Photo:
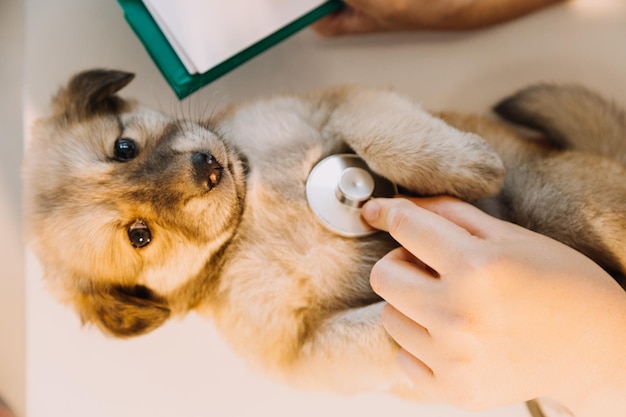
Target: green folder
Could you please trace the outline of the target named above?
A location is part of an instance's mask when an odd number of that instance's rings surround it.
[[[331,0],[324,3],[310,12],[290,23],[245,49],[203,73],[197,74],[190,74],[185,67],[151,15],[141,0],[117,0],[124,12],[125,18],[179,99],[183,99],[192,93],[242,64],[329,13],[342,7],[343,3],[339,0]]]

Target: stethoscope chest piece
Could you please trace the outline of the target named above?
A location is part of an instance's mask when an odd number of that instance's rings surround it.
[[[361,208],[369,199],[377,197],[392,197],[398,192],[395,184],[371,171],[365,162],[355,154],[339,154],[327,157],[314,166],[308,177],[306,185],[306,195],[309,206],[324,226],[337,234],[348,237],[359,237],[369,235],[376,231],[361,218]]]

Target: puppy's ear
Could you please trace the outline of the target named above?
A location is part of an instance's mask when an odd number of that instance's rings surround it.
[[[53,110],[56,115],[72,120],[80,120],[99,113],[109,113],[121,111],[125,102],[115,94],[133,80],[134,74],[127,72],[113,70],[95,69],[79,73],[72,77],[66,87],[62,88],[53,99]]]
[[[142,286],[125,287],[115,286],[108,288],[103,288],[83,294],[78,303],[78,308],[83,322],[90,322],[94,323],[107,333],[120,337],[127,337],[139,335],[150,332],[164,323],[170,316],[170,310],[166,300],[156,294],[146,287]]]

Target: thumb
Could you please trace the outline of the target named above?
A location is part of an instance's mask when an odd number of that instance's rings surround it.
[[[371,226],[383,230],[389,231],[388,213],[391,208],[398,206],[400,200],[407,200],[419,207],[435,214],[438,218],[446,220],[478,238],[486,238],[501,234],[508,223],[492,217],[469,203],[449,196],[437,196],[439,197],[417,198],[402,197],[398,199],[375,199],[367,203],[362,209],[362,216]],[[433,233],[445,226],[442,222],[431,217],[430,223],[437,221],[439,229],[434,229]],[[414,211],[414,215],[420,214]]]
[[[444,218],[466,230],[471,234],[475,236],[483,239],[500,235],[511,227],[518,227],[490,215],[471,204],[454,197],[446,196],[435,196],[437,197],[417,198],[406,198],[415,204]]]

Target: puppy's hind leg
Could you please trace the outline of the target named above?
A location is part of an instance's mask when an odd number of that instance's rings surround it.
[[[371,305],[349,309],[335,313],[318,324],[315,328],[303,341],[293,362],[290,366],[290,383],[307,389],[330,390],[337,393],[350,394],[366,392],[390,393],[404,397],[415,399],[419,394],[412,390],[410,382],[401,372],[396,362],[396,354],[399,348],[382,327],[380,316],[384,301]]]
[[[550,140],[561,148],[578,150],[606,157],[626,165],[626,116],[622,110],[613,103],[606,100],[599,95],[581,86],[573,85],[537,84],[522,90],[503,100],[494,107],[494,111],[508,121],[539,130],[545,133]]]
[[[509,206],[517,223],[555,238],[586,254],[611,272],[622,285],[626,287],[626,216],[624,208],[626,204],[626,117],[623,111],[598,95],[580,86],[566,85],[538,84],[525,89],[502,101],[493,109],[507,120],[542,131],[550,141],[566,151],[549,153],[545,158],[533,157],[519,165],[514,175],[509,176],[506,186]]]
[[[620,164],[598,156],[571,152],[559,152],[551,154],[548,160],[529,160],[506,180],[505,190],[507,210],[515,223],[553,238],[572,247],[592,259],[612,274],[622,285],[626,285],[623,278],[626,277],[626,213],[624,209],[626,202],[626,168]]]

